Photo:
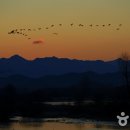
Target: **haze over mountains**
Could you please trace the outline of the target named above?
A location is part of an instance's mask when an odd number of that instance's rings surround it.
[[[6,77],[10,76],[17,75],[23,76],[31,78],[38,78],[49,75],[62,75],[70,73],[76,73],[93,72],[100,74],[111,73],[118,72],[119,68],[119,64],[118,59],[113,61],[110,61],[106,62],[98,60],[97,61],[93,61],[85,60],[87,61],[73,59],[61,58],[54,57],[38,58],[35,59],[30,61],[23,58],[18,55],[15,55],[9,58],[1,58],[0,61],[0,76],[2,77]]]
[[[27,60],[17,55],[15,55],[9,58],[1,58],[0,61],[0,87],[8,86],[9,84],[13,85],[21,91],[31,91],[46,88],[64,88],[80,86],[84,86],[83,84],[87,84],[85,86],[89,86],[91,88],[95,88],[94,90],[98,90],[96,88],[101,87],[110,88],[121,86],[123,84],[124,84],[123,78],[120,72],[119,71],[119,59],[111,61],[106,62],[98,60],[96,61],[84,61],[80,60],[63,58],[51,57],[41,58],[37,58],[33,60]]]

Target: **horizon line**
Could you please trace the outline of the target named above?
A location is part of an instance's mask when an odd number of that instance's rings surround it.
[[[76,58],[78,59],[74,58],[64,57],[50,56],[42,57],[38,57],[31,59],[26,58],[18,54],[13,54],[15,55],[12,55],[8,57],[1,57],[0,59],[9,59],[13,57],[19,57],[25,60],[30,61],[34,61],[38,59],[52,58],[63,59],[73,60],[82,61],[95,61],[108,62],[114,61],[119,59],[120,58],[116,58],[109,60],[95,59],[96,60],[92,59],[94,60],[88,59],[84,59],[86,60],[80,59]]]

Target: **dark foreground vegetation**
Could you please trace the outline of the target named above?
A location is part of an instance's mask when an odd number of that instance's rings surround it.
[[[73,86],[66,88],[49,88],[41,89],[36,91],[28,92],[26,94],[26,91],[21,93],[16,90],[15,86],[11,85],[9,85],[3,88],[1,88],[0,93],[0,121],[9,121],[10,118],[16,116],[29,117],[36,118],[63,117],[80,118],[84,118],[102,120],[116,120],[116,115],[123,111],[130,115],[130,110],[129,93],[126,87],[124,86],[112,88],[106,87],[107,88],[98,87],[94,89],[88,87],[87,88],[85,83],[81,82],[84,83],[81,85]],[[63,104],[59,105],[46,104],[47,101],[55,102],[73,102],[73,104],[69,104],[67,105]]]

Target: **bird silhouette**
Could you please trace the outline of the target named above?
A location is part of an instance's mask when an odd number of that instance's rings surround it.
[[[7,34],[15,34],[15,30],[12,30],[12,31]]]
[[[43,28],[38,28],[38,30],[41,30]]]
[[[83,24],[79,24],[79,27],[83,27],[84,25]]]
[[[120,30],[120,28],[115,29],[118,30]]]
[[[51,27],[54,27],[54,25],[51,25]]]
[[[72,26],[75,24],[72,24],[74,23],[70,24]]]
[[[58,33],[53,33],[54,35],[58,35]]]
[[[11,32],[12,34],[16,34],[17,32],[17,28],[16,30],[12,30]]]
[[[29,34],[26,34],[26,31],[33,31],[42,30],[42,29],[40,26],[39,28],[33,29],[34,28],[30,29],[32,28],[24,29],[26,28],[15,29],[13,30],[8,32],[8,34],[20,34],[28,38],[28,40],[32,39],[27,35]],[[109,27],[113,25],[109,23],[110,24],[105,24],[101,25],[97,24],[95,25],[91,24],[87,26],[93,27],[94,26],[99,27],[100,26],[104,27],[109,26]],[[118,24],[116,29],[118,32],[121,28],[122,24]],[[81,24],[78,24],[79,27],[83,27],[86,25],[79,23]],[[70,23],[70,26],[73,27],[74,25],[74,23]],[[51,24],[50,27],[53,27],[55,26],[55,24]],[[58,35],[58,33],[54,32],[55,33],[51,33],[54,35]],[[46,27],[44,28],[48,30],[50,28],[48,27]],[[60,23],[59,26],[63,26],[64,25]]]

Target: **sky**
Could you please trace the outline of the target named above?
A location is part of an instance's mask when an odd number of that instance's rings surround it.
[[[20,55],[27,59],[34,59],[38,57],[48,57],[52,56],[76,59],[87,60],[109,60],[118,58],[122,52],[130,52],[130,0],[0,0],[0,57],[9,57],[16,54]],[[12,34],[8,34],[11,30],[16,29],[20,29],[22,28],[26,29],[25,33],[27,33],[31,39],[27,39],[25,36],[21,35]],[[119,24],[123,24],[120,30],[115,30],[119,27]],[[34,31],[27,31],[27,29],[37,29]],[[78,24],[83,24],[85,27],[79,27]],[[52,28],[49,28],[52,24],[56,25]],[[69,26],[73,22],[73,27]],[[40,31],[36,28],[42,28]],[[94,27],[90,27],[91,23]],[[108,24],[112,24],[109,28]],[[59,26],[60,23],[63,26]],[[101,26],[105,24],[105,27]],[[56,33],[57,35],[53,34]],[[45,28],[48,27],[48,29]]]

